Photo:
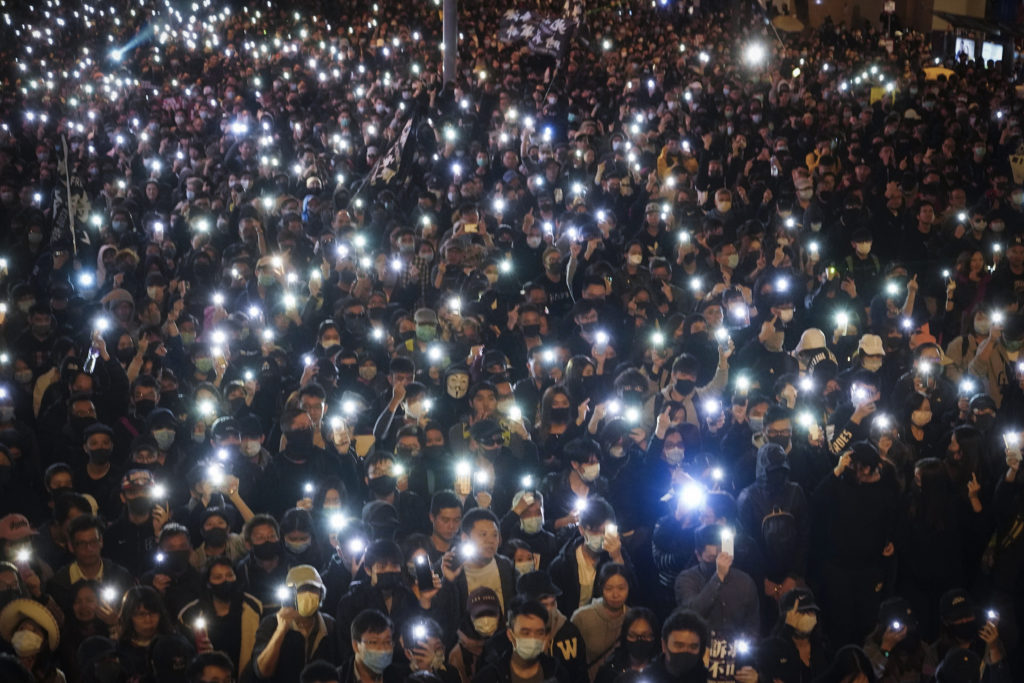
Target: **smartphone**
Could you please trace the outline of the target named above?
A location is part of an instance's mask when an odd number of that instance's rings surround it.
[[[430,566],[425,557],[421,555],[415,559],[415,571],[417,584],[421,592],[434,589],[433,573]]]

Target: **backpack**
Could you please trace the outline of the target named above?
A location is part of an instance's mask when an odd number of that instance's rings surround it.
[[[762,542],[765,551],[766,567],[768,575],[776,575],[787,571],[797,554],[800,534],[797,522],[791,511],[793,507],[793,487],[790,487],[790,499],[784,508],[776,505],[762,518],[761,529]]]

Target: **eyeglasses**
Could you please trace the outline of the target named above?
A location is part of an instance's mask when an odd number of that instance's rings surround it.
[[[767,431],[767,435],[769,438],[774,437],[792,437],[792,431],[788,430],[780,431],[772,430]]]
[[[653,633],[645,633],[641,634],[627,633],[627,640],[633,642],[637,641],[648,642],[652,642],[656,639]]]

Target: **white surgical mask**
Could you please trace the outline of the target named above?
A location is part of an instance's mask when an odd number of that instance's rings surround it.
[[[537,533],[542,529],[543,523],[543,516],[535,516],[521,519],[520,524],[522,531],[527,534],[532,535]]]
[[[600,473],[600,463],[595,463],[593,464],[587,464],[582,466],[579,475],[582,480],[586,482],[592,482],[596,480]]]
[[[785,323],[790,323],[793,319],[794,313],[794,309],[781,309],[779,315],[779,320]]]
[[[474,628],[481,636],[488,637],[492,635],[496,632],[498,623],[498,617],[485,616],[474,619],[472,621]]]
[[[516,571],[521,575],[534,571],[534,563],[531,561],[525,561],[521,562],[516,562],[515,567]]]

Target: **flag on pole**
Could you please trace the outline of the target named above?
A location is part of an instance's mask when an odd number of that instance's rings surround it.
[[[72,244],[73,252],[77,255],[79,237],[76,230],[86,225],[90,209],[90,203],[81,178],[76,174],[71,173],[67,155],[68,145],[66,138],[62,137],[61,150],[58,151],[58,172],[59,182],[55,188],[53,199],[53,228],[51,234],[51,244],[64,240]],[[83,232],[86,243],[88,242],[88,234]]]
[[[389,185],[393,182],[397,183],[406,172],[411,164],[411,156],[415,146],[408,144],[410,136],[415,129],[415,117],[411,117],[406,122],[400,134],[385,154],[380,158],[371,171],[368,180],[368,186],[373,187],[381,187]]]
[[[531,53],[535,54],[561,58],[567,53],[573,33],[582,20],[583,12],[583,0],[566,0],[563,16],[555,18],[540,16],[533,12],[510,9],[505,12],[499,25],[499,39],[506,43],[524,42]]]

